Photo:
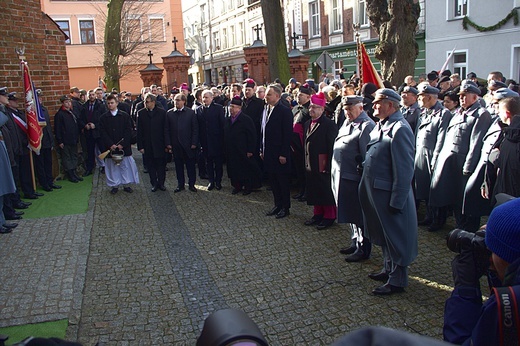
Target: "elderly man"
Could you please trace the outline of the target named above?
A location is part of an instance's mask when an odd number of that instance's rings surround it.
[[[377,90],[374,102],[374,115],[380,120],[370,135],[359,191],[360,201],[363,213],[365,227],[368,237],[372,243],[382,247],[383,257],[383,268],[380,272],[368,274],[371,279],[385,282],[385,284],[374,289],[372,293],[376,295],[389,295],[395,293],[403,292],[408,283],[408,266],[415,258],[418,252],[417,235],[417,222],[414,198],[411,185],[414,172],[413,168],[415,143],[414,136],[408,124],[399,110],[401,98],[396,92],[391,89],[386,88]]]
[[[55,115],[54,120],[56,142],[61,150],[62,165],[69,176],[69,181],[76,183],[83,180],[83,178],[79,177],[76,172],[78,160],[77,156],[78,152],[77,147],[81,126],[76,116],[72,111],[72,101],[66,94],[59,99],[62,104],[62,106]]]
[[[145,94],[145,108],[141,109],[137,114],[137,148],[143,155],[144,164],[147,168],[150,177],[151,191],[155,192],[159,189],[165,192],[166,163],[167,159],[165,150],[166,148],[164,132],[166,117],[166,111],[158,105],[156,96],[151,93]]]
[[[258,86],[256,92],[256,97],[262,100],[264,100],[265,96],[266,88],[263,86]]]
[[[326,116],[324,116],[326,99],[324,94],[321,92],[311,96],[311,103],[309,109],[310,118],[305,124],[304,139],[306,196],[308,205],[313,205],[313,217],[309,220],[305,222],[305,225],[317,225],[316,228],[320,230],[325,229],[333,225],[337,212],[334,197],[331,186],[331,164],[334,141],[337,135],[338,130],[336,124]]]
[[[304,125],[310,118],[309,111],[311,95],[312,94],[309,85],[304,83],[299,89],[297,98],[298,102],[298,105],[292,109],[293,117],[293,134],[291,138],[291,153],[298,183],[300,189],[299,193],[292,197],[301,201],[306,201],[305,186],[305,168],[304,145]]]
[[[195,165],[197,148],[199,141],[199,128],[196,115],[192,109],[186,106],[187,96],[183,93],[179,93],[174,97],[175,107],[169,110],[166,115],[165,132],[165,136],[166,146],[173,155],[175,166],[178,185],[174,192],[177,193],[185,190],[185,181],[184,166],[186,166],[188,180],[189,190],[193,192],[198,192],[195,187],[196,177]]]
[[[414,182],[415,192],[415,197],[417,201],[426,201],[426,209],[427,211],[425,219],[419,222],[419,225],[429,226],[428,231],[435,231],[442,227],[445,219],[446,211],[435,208],[428,205],[430,190],[432,171],[436,163],[439,152],[442,148],[447,127],[452,117],[451,113],[448,109],[444,108],[438,99],[439,93],[439,89],[431,86],[427,83],[421,83],[418,87],[419,91],[418,100],[419,104],[422,108],[416,132],[416,148],[414,168],[415,176]]]
[[[363,96],[343,96],[342,103],[347,119],[341,127],[334,143],[331,173],[332,181],[332,188],[336,203],[338,223],[349,223],[352,230],[352,243],[350,247],[341,249],[340,253],[350,255],[344,259],[348,262],[356,262],[369,258],[371,250],[371,243],[366,237],[363,231],[364,226],[358,191],[361,178],[358,167],[365,157],[367,144],[370,138],[370,133],[376,125],[363,110]]]
[[[416,131],[416,129],[421,110],[417,101],[418,97],[418,90],[414,87],[410,86],[406,86],[401,93],[402,103],[403,107],[401,108],[401,112],[406,121],[408,122],[414,134]]]
[[[223,165],[224,157],[224,125],[225,121],[224,114],[224,110],[222,106],[213,102],[213,93],[209,90],[202,91],[202,105],[196,109],[196,115],[198,120],[199,130],[199,139],[201,147],[201,153],[209,182],[207,189],[210,191],[214,189],[221,190],[222,188]]]
[[[268,173],[274,199],[274,207],[265,214],[268,216],[276,215],[276,218],[283,218],[289,215],[290,203],[291,147],[290,146],[293,118],[291,110],[280,102],[282,90],[278,85],[274,84],[268,86],[266,94],[266,101],[267,105],[264,111],[264,115],[262,125],[262,143],[260,155],[263,159],[265,171]]]
[[[79,119],[86,141],[87,156],[86,163],[86,169],[84,176],[90,175],[94,169],[96,164],[96,153],[98,145],[98,141],[100,136],[98,127],[101,116],[106,112],[105,105],[100,101],[96,99],[94,90],[88,90],[88,101],[82,106],[81,115]]]
[[[462,207],[465,187],[469,177],[477,168],[484,137],[491,124],[491,116],[478,102],[479,89],[475,83],[465,80],[461,85],[461,89],[459,93],[461,103],[461,107],[451,120],[447,128],[444,144],[437,158],[432,176],[430,196],[430,205],[436,207],[452,207],[455,215],[457,228],[466,229],[473,229],[478,220],[462,215]]]

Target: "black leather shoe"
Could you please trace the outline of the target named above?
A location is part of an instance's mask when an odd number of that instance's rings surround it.
[[[12,231],[12,229],[7,228],[0,226],[0,234],[4,234],[11,233]]]
[[[215,183],[215,185],[216,189],[220,191],[222,188],[222,187],[221,183]]]
[[[15,204],[13,207],[16,209],[27,209],[28,207],[29,206],[23,203],[17,203],[19,204]]]
[[[281,207],[274,206],[271,210],[266,213],[266,216],[271,216],[276,215],[281,211]]]
[[[25,214],[24,213],[23,211],[15,211],[14,215],[15,214],[16,216],[20,216]]]
[[[54,184],[53,182],[50,186],[52,189],[61,189],[62,187],[62,186]]]
[[[83,177],[90,176],[92,173],[92,171],[90,170],[88,170],[84,172]]]
[[[242,191],[241,190],[241,189],[234,188],[231,193],[233,194],[231,195],[235,195],[237,194]]]
[[[156,192],[158,188],[155,186],[151,188],[152,193],[153,192]]]
[[[292,196],[293,199],[298,199],[302,197],[304,195],[302,193],[298,193],[298,194]]]
[[[39,197],[45,196],[43,195],[45,194],[41,193],[35,191],[33,194]]]
[[[73,183],[77,183],[80,181],[78,180],[74,177],[69,177],[69,181]]]
[[[352,254],[357,251],[357,246],[355,245],[351,245],[350,247],[346,248],[341,248],[339,252],[340,252],[340,254],[348,255]]]
[[[305,221],[304,224],[304,225],[309,226],[321,223],[321,222],[323,219],[323,215],[315,215],[310,219]]]
[[[148,173],[148,171],[146,167],[144,168],[143,169],[143,173]],[[100,173],[104,173],[104,168],[103,171]]]
[[[162,191],[166,191],[166,187],[164,185],[160,185],[162,186],[159,186],[159,189]]]
[[[327,229],[328,228],[334,224],[335,219],[327,219],[325,218],[315,227],[319,230]]]
[[[197,192],[197,188],[196,190],[195,186],[192,185],[188,187],[189,191],[193,192]]]
[[[357,262],[365,260],[370,258],[370,256],[364,253],[364,251],[360,249],[357,249],[359,250],[355,252],[351,255],[346,257],[345,260],[347,262]]]
[[[419,227],[420,226],[424,226],[432,224],[433,220],[430,218],[426,218],[418,222]]]
[[[210,191],[214,189],[215,188],[215,184],[213,183],[209,183],[207,186],[207,190]]]
[[[51,192],[52,190],[53,189],[49,186],[43,186],[42,189],[47,192]]]
[[[79,181],[83,181],[84,179],[83,178],[76,175],[75,178]]]
[[[38,199],[38,196],[34,194],[30,194],[32,195],[24,195],[24,199],[31,199],[35,200],[33,199]]]
[[[432,223],[427,229],[428,232],[435,232],[443,228],[443,225],[438,223]]]
[[[388,275],[387,273],[383,272],[376,272],[368,274],[368,277],[373,280],[378,281],[384,282],[388,281],[389,276]]]
[[[385,284],[374,289],[372,292],[375,295],[390,295],[392,294],[405,292],[404,288],[402,287],[392,285],[388,283]]]
[[[13,229],[17,227],[18,225],[18,223],[5,223],[3,226],[4,228]]]
[[[110,192],[112,194],[116,194],[118,192],[118,188],[116,187],[115,187],[111,189]]]
[[[243,195],[247,195],[251,194],[251,190],[247,189],[244,189],[242,193]]]
[[[183,187],[176,187],[178,188],[174,189],[174,193],[177,193],[186,189]]]
[[[133,193],[133,189],[130,187],[125,187],[124,186],[123,191],[129,193]]]
[[[290,215],[290,213],[289,209],[285,208],[283,208],[276,214],[275,218],[277,219],[280,219],[285,217],[289,215]]]

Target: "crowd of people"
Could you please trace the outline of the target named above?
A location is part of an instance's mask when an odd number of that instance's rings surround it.
[[[464,78],[445,70],[441,75],[433,71],[416,82],[413,76],[407,76],[402,85],[395,87],[386,82],[383,89],[369,82],[360,86],[358,77],[338,80],[326,75],[319,84],[310,79],[300,83],[292,77],[286,87],[279,81],[262,87],[249,77],[242,83],[213,87],[202,85],[191,91],[187,83],[172,89],[167,97],[158,85],[143,88],[134,100],[131,93],[114,91],[107,95],[99,88],[84,92],[75,87],[59,99],[62,105],[54,117],[54,136],[50,125],[48,111],[42,106],[48,125],[44,128],[41,153],[35,158],[38,181],[45,192],[61,188],[53,181],[51,150],[59,147],[62,169],[73,184],[84,179],[78,175],[78,146],[84,157],[84,176],[92,174],[97,166],[105,174],[110,193],[133,192],[131,185],[140,182],[131,147],[134,143],[141,154],[152,192],[165,191],[167,163],[173,161],[177,182],[174,193],[183,192],[187,186],[189,191],[196,192],[197,168],[199,178],[208,180],[207,191],[223,189],[224,163],[232,188],[230,193],[248,195],[267,181],[273,196],[273,206],[265,214],[280,219],[290,215],[291,199],[313,206],[312,216],[303,224],[323,230],[337,222],[350,225],[352,243],[340,250],[348,263],[369,259],[373,245],[381,246],[383,256],[382,270],[369,274],[369,278],[383,283],[371,292],[376,295],[390,295],[403,292],[408,284],[408,267],[418,254],[417,225],[424,225],[431,233],[442,229],[452,214],[457,228],[475,233],[481,226],[481,217],[489,215],[497,203],[497,195],[503,193],[519,198],[520,101],[516,82],[505,79],[500,72],[489,72],[486,88],[473,72]],[[43,195],[35,191],[30,181],[29,156],[23,125],[24,114],[18,109],[17,95],[0,87],[0,156],[2,160],[0,193],[3,210],[0,233],[9,233],[17,224],[4,221],[19,219],[30,203],[22,201],[20,189],[26,200]],[[506,260],[515,262],[520,256],[520,250],[515,248]],[[425,204],[425,217],[418,222],[417,212],[421,203]],[[293,182],[298,192],[291,197]]]

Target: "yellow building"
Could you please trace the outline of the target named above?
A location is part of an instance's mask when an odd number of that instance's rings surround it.
[[[183,34],[181,0],[161,0],[145,1],[127,1],[124,6],[122,24],[122,45],[128,49],[129,55],[120,60],[121,75],[120,88],[133,93],[139,93],[143,85],[138,71],[146,67],[149,62],[148,51],[153,53],[152,61],[157,67],[163,68],[161,57],[169,55],[174,46],[172,42],[173,38],[177,38],[177,49],[181,52],[185,53],[185,47]],[[42,11],[49,15],[69,38],[66,46],[70,84],[84,89],[91,89],[98,86],[98,77],[104,78],[103,59],[103,41],[108,1],[70,0],[41,0]],[[163,73],[163,85],[166,86],[166,73]]]

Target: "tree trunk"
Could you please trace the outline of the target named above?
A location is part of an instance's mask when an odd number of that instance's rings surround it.
[[[280,0],[262,0],[261,3],[264,25],[268,50],[268,63],[271,81],[278,77],[283,83],[287,83],[290,77],[290,71],[287,47],[285,39],[285,31],[284,20],[280,2]]]
[[[420,5],[415,0],[367,0],[367,13],[372,24],[379,35],[380,42],[376,47],[375,57],[381,61],[381,72],[384,79],[389,81],[394,85],[400,85],[407,75],[414,75],[415,61],[418,54],[418,46],[415,40],[415,33],[417,26],[420,13]]]
[[[121,14],[125,0],[109,0],[107,17],[105,26],[104,41],[104,60],[103,64],[105,73],[105,79],[108,91],[115,87],[119,90],[120,71],[119,70],[119,58],[121,54],[121,20],[122,22]]]

